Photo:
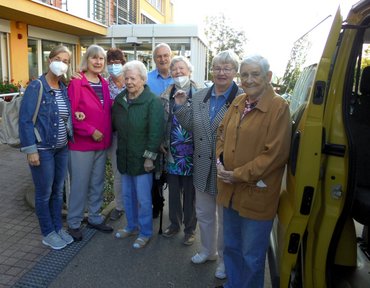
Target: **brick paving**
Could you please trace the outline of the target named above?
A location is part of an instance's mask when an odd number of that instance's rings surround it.
[[[0,144],[0,288],[6,288],[10,287],[16,283],[24,273],[31,269],[43,256],[51,251],[40,242],[42,238],[34,209],[29,206],[25,200],[26,191],[33,189],[33,185],[29,168],[26,162],[25,155],[16,148],[11,147],[5,144]]]

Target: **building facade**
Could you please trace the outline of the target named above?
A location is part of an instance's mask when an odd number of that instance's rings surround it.
[[[94,39],[95,43],[104,43],[109,31],[109,27],[113,25],[154,24],[171,24],[173,20],[173,4],[171,0],[74,0],[0,0],[0,81],[13,81],[24,86],[30,80],[36,78],[48,70],[47,59],[50,51],[55,45],[63,44],[69,47],[73,54],[71,66],[73,72],[77,69],[81,56],[88,45],[92,44],[81,40],[86,39]]]

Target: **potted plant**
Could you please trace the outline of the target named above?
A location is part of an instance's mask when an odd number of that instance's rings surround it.
[[[21,87],[20,83],[15,83],[14,80],[9,81],[1,81],[0,84],[0,95],[3,94],[18,93]],[[4,97],[3,97],[5,101],[10,102],[13,96],[6,96]]]

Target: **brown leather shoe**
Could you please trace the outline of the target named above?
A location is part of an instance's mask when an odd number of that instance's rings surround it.
[[[83,235],[81,229],[79,228],[72,228],[68,227],[68,232],[71,237],[75,240],[73,241],[81,241],[83,239]]]
[[[95,229],[105,233],[109,233],[113,232],[113,228],[110,226],[103,223],[97,224],[95,224],[88,222],[87,227]]]
[[[195,235],[193,234],[185,234],[183,244],[189,246],[190,246],[194,243],[195,239]]]

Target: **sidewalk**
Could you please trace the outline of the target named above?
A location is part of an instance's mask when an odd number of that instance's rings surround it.
[[[52,251],[41,243],[42,238],[36,216],[25,200],[26,189],[33,189],[33,185],[30,172],[24,155],[17,149],[4,145],[0,145],[0,253],[0,288],[21,287],[102,287],[108,284],[109,287],[214,287],[223,283],[213,276],[217,264],[213,261],[201,266],[190,264],[190,258],[199,248],[199,235],[194,246],[188,247],[182,244],[183,233],[179,233],[174,239],[166,239],[158,234],[159,219],[154,220],[154,237],[147,247],[140,252],[132,248],[132,239],[123,240],[115,240],[113,234],[96,233],[85,228],[84,233],[87,241],[77,242],[59,251]],[[116,229],[124,225],[125,220],[123,216],[120,221],[112,223]],[[163,223],[163,229],[168,226],[167,203]],[[191,283],[196,280],[195,285]]]
[[[24,199],[27,189],[33,189],[31,175],[26,160],[25,155],[17,149],[4,144],[0,144],[0,245],[0,288],[10,287],[16,283],[24,273],[31,269],[44,255],[48,254],[50,250],[41,243],[41,236],[38,222],[33,210],[29,207]]]
[[[53,251],[41,243],[42,238],[36,216],[25,200],[26,189],[34,189],[29,169],[24,155],[14,148],[0,144],[0,265],[0,288],[46,287],[55,288],[76,287],[87,288],[111,287],[128,288],[160,288],[164,287],[173,288],[211,288],[221,285],[224,281],[218,280],[213,276],[217,265],[216,260],[199,265],[192,264],[190,259],[200,248],[199,230],[197,230],[196,241],[192,246],[182,245],[183,235],[182,231],[170,240],[158,235],[159,219],[154,220],[154,235],[147,247],[139,251],[132,248],[133,238],[119,240],[115,239],[113,234],[104,234],[91,229],[83,228],[84,240],[70,245],[66,248],[59,251]],[[163,220],[163,230],[168,226],[168,203],[166,199]],[[111,223],[115,229],[123,227],[125,223],[125,216],[118,221]],[[265,287],[270,288],[271,284],[267,265],[266,264]]]

